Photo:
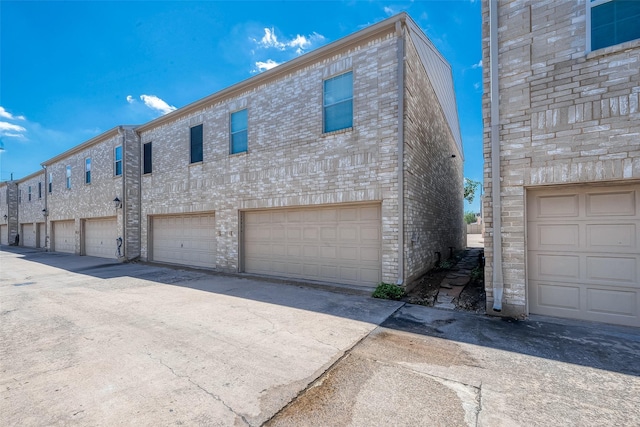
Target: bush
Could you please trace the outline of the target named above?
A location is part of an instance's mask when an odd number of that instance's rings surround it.
[[[464,215],[464,220],[466,224],[472,224],[477,222],[477,218],[475,213],[470,211],[466,211]]]
[[[404,289],[398,285],[385,283],[380,283],[377,287],[372,295],[375,298],[389,299],[394,300],[398,300],[402,298],[405,294]]]
[[[470,276],[472,281],[475,282],[480,282],[484,280],[484,268],[481,266],[476,266],[471,272]]]

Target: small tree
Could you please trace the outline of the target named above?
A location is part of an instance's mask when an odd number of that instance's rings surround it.
[[[464,220],[466,224],[472,224],[477,222],[477,218],[475,213],[470,211],[466,211],[464,215]]]
[[[464,199],[470,204],[472,203],[475,197],[475,193],[480,185],[481,183],[477,181],[472,180],[468,178],[464,178]]]

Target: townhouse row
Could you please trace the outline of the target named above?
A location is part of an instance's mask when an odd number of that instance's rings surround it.
[[[402,13],[140,126],[119,126],[42,163],[42,170],[22,179],[1,184],[0,215],[7,215],[0,227],[2,244],[12,243],[19,234],[20,244],[54,251],[128,260],[134,259],[264,275],[374,287],[379,281],[406,285],[431,268],[438,257],[464,245],[462,150],[451,68],[411,18]]]

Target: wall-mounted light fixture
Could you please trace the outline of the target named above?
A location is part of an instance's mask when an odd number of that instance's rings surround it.
[[[46,216],[48,215],[48,211],[46,208],[42,210],[43,215]]]
[[[116,209],[121,208],[122,208],[122,203],[120,199],[116,196],[114,200],[113,201],[114,205]]]
[[[8,216],[5,214],[3,217],[5,221],[8,219]]]

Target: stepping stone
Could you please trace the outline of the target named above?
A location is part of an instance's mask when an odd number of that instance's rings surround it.
[[[470,277],[468,276],[464,276],[466,277],[455,278],[457,279],[452,279],[447,281],[449,285],[456,286],[466,286],[470,281]],[[442,283],[440,287],[443,287]]]

